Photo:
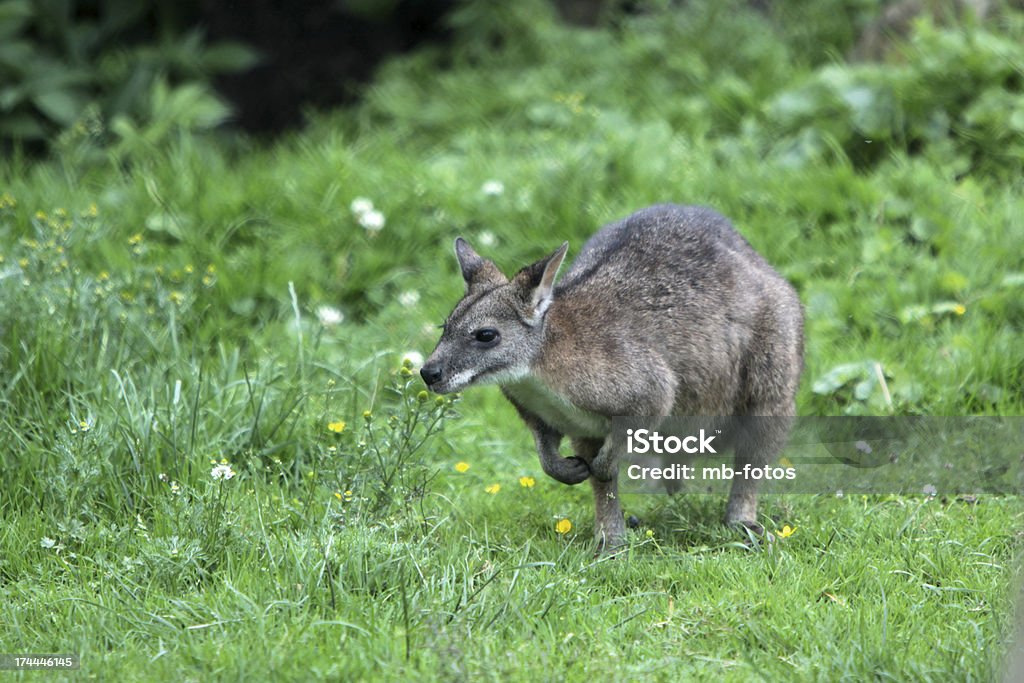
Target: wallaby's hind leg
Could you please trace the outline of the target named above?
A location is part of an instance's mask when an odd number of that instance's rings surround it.
[[[760,534],[764,530],[757,521],[758,486],[760,480],[740,475],[745,465],[755,468],[761,468],[774,460],[785,444],[792,421],[792,417],[773,416],[769,417],[738,417],[736,423],[741,429],[734,443],[735,453],[734,467],[736,471],[728,501],[725,518],[726,523],[732,525],[742,525]],[[762,415],[769,414],[769,411],[763,411]]]
[[[626,528],[620,503],[618,498],[617,473],[613,473],[611,479],[603,480],[593,476],[589,478],[595,497],[595,540],[598,553],[609,553],[626,544]],[[589,463],[597,456],[603,444],[603,439],[573,439],[572,443],[577,456]]]

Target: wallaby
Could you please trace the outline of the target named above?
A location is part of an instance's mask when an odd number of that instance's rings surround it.
[[[562,483],[577,484],[589,478],[596,498],[595,533],[599,551],[611,551],[625,543],[626,530],[617,490],[617,455],[610,436],[612,416],[792,416],[803,362],[803,314],[797,293],[719,213],[704,207],[657,204],[603,228],[584,245],[571,268],[556,286],[555,277],[566,255],[568,242],[508,280],[492,261],[481,258],[463,238],[454,243],[467,291],[446,320],[437,346],[420,372],[431,391],[450,394],[472,385],[497,384],[532,431],[544,472]],[[752,421],[760,431],[734,444],[737,467],[766,465],[784,445],[791,419]],[[725,522],[757,529],[757,481],[734,479],[727,506]],[[571,438],[575,457],[562,457],[558,450],[563,436]]]

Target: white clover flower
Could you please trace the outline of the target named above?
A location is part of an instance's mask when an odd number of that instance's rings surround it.
[[[496,244],[497,240],[494,234],[490,231],[483,231],[477,235],[477,240],[480,245],[486,247],[492,247]]]
[[[228,480],[234,477],[235,473],[229,464],[219,464],[212,468],[210,475],[214,480]]]
[[[384,227],[386,222],[385,216],[379,211],[374,209],[366,212],[358,216],[358,220],[361,226],[368,231],[373,232],[378,231]]]
[[[408,362],[413,368],[421,368],[424,362],[424,358],[422,354],[416,351],[407,351],[402,357],[402,363]]]
[[[338,309],[328,305],[321,305],[315,311],[321,325],[328,327],[337,325],[343,322],[344,318],[344,314]]]
[[[411,307],[416,305],[420,299],[420,295],[418,291],[414,290],[409,290],[399,293],[398,300],[401,305],[405,307]]]
[[[504,193],[505,188],[503,183],[499,180],[488,180],[482,185],[481,190],[484,195],[489,196],[498,196]]]
[[[363,197],[357,197],[350,203],[350,210],[355,216],[360,217],[374,210],[374,205],[371,199]]]

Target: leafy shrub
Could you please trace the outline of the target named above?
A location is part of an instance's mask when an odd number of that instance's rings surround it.
[[[78,137],[107,137],[106,121],[121,121],[114,133],[134,145],[133,131],[126,128],[126,121],[135,120],[135,127],[154,126],[145,133],[151,140],[167,128],[168,120],[183,128],[198,128],[222,121],[228,108],[203,85],[214,74],[243,69],[254,63],[255,53],[236,43],[205,45],[201,31],[177,31],[171,14],[158,11],[154,3],[119,0],[97,0],[94,7],[69,0],[1,0],[0,5],[0,144],[23,143],[38,148],[61,132],[76,129]],[[154,36],[147,33],[147,26],[155,24]],[[156,111],[158,104],[172,106]]]
[[[905,64],[830,65],[818,69],[799,86],[781,91],[766,105],[765,116],[771,130],[781,138],[775,150],[796,164],[839,150],[860,167],[873,165],[898,150],[924,154],[953,173],[961,175],[975,169],[1008,177],[1020,176],[1024,152],[1024,16],[1009,15],[1005,33],[995,34],[984,28],[939,29],[926,22],[919,23],[911,41],[904,49]]]

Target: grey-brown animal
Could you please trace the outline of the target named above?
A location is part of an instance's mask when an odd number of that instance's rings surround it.
[[[603,228],[585,244],[569,270],[556,284],[556,276],[568,250],[568,243],[509,278],[459,237],[455,249],[467,290],[445,322],[441,338],[420,374],[435,393],[458,392],[472,385],[497,384],[533,432],[543,471],[560,482],[574,485],[589,479],[596,497],[595,534],[599,550],[610,552],[624,543],[626,531],[617,491],[617,441],[610,438],[612,416],[793,416],[803,354],[803,316],[798,294],[719,213],[704,207],[657,204]],[[734,442],[736,467],[765,465],[776,456],[786,440],[790,419],[751,421],[759,432]],[[724,516],[727,523],[757,528],[757,482],[735,479]],[[575,455],[563,458],[558,450],[563,437],[570,437]]]

